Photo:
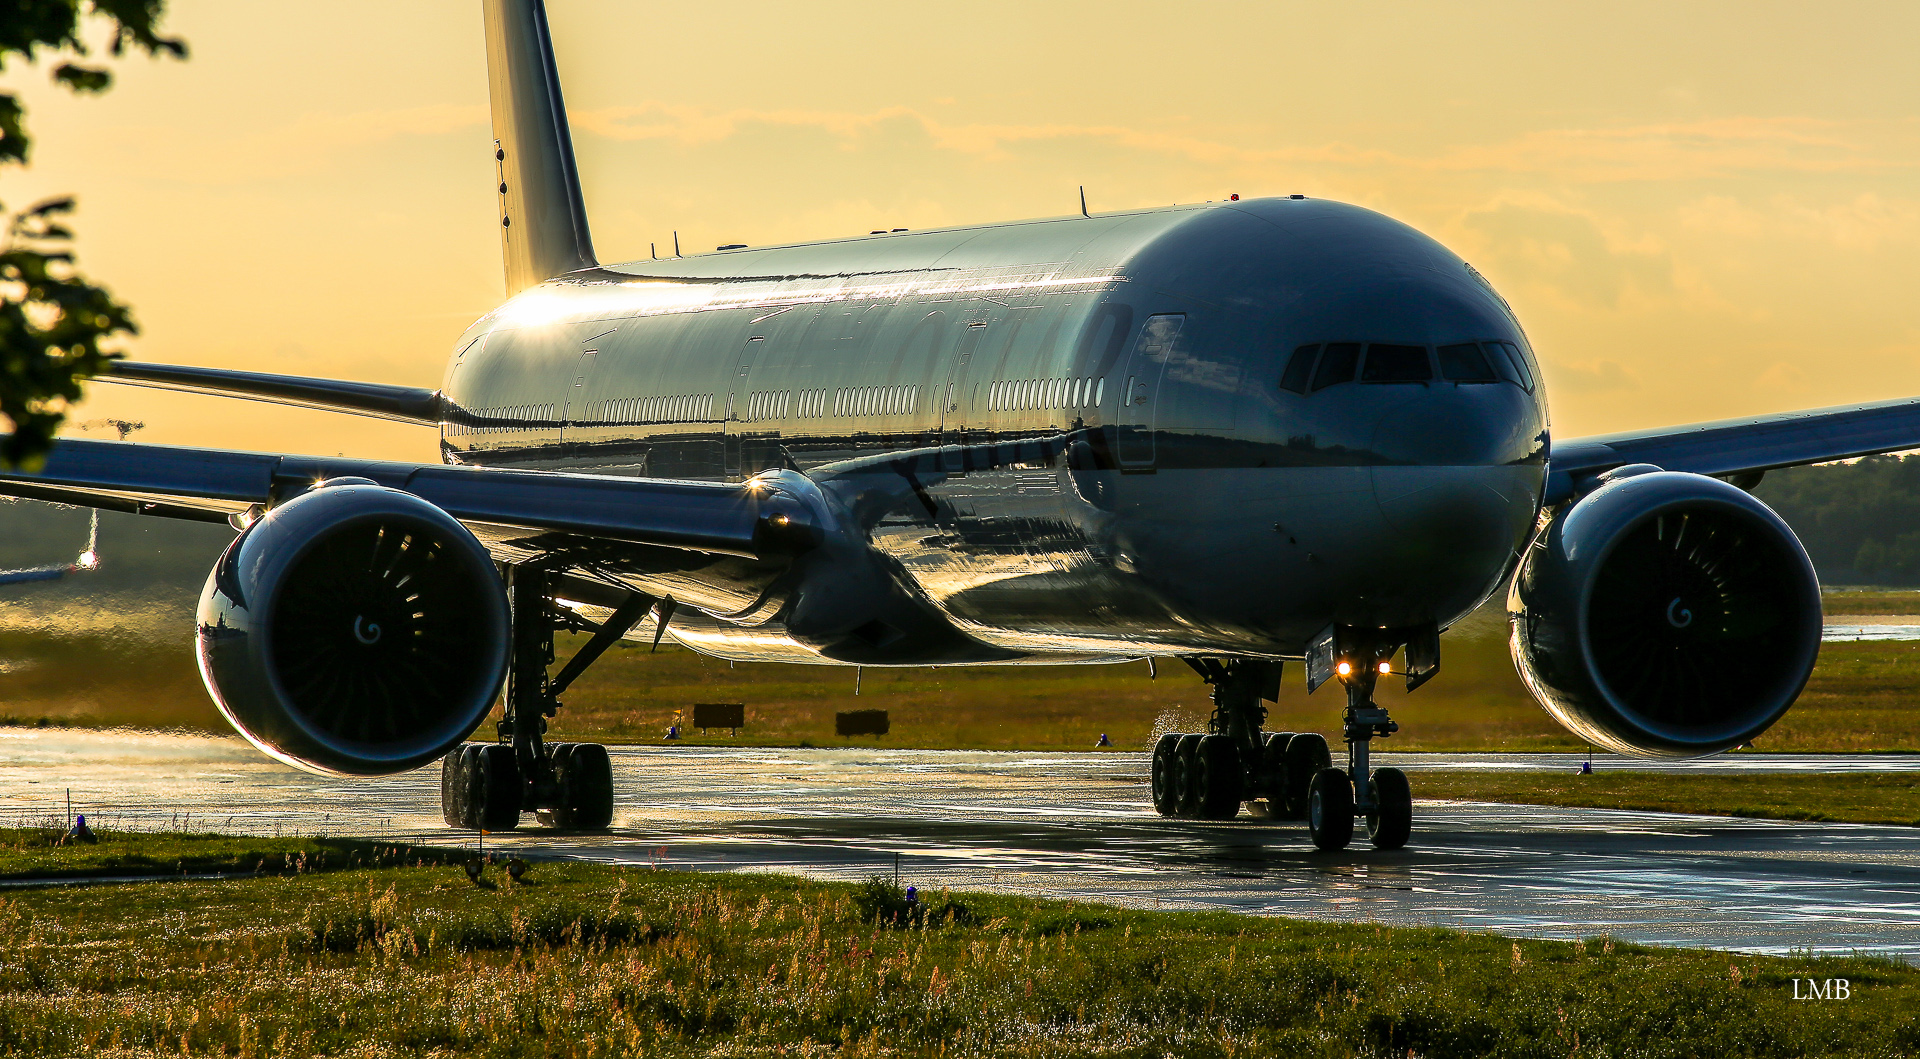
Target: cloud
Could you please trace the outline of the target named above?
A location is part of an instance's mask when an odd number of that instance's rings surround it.
[[[1913,241],[1920,236],[1920,201],[1888,198],[1866,191],[1848,200],[1824,203],[1808,202],[1804,196],[1774,195],[1761,207],[1727,196],[1709,196],[1682,205],[1677,212],[1683,227],[1705,233],[1749,239],[1786,239],[1819,242],[1847,250],[1872,250],[1888,243]]]
[[[641,104],[570,111],[574,128],[615,140],[667,140],[686,145],[710,144],[747,134],[756,127],[812,128],[844,141],[859,141],[890,125],[913,124],[936,149],[999,159],[1023,145],[1067,141],[1093,142],[1215,166],[1262,167],[1308,163],[1340,167],[1438,172],[1509,172],[1576,182],[1666,181],[1758,173],[1882,172],[1920,169],[1920,121],[1834,121],[1794,117],[1739,116],[1688,122],[1613,127],[1534,130],[1497,143],[1449,146],[1424,156],[1339,143],[1261,147],[1121,125],[948,123],[904,105],[863,112],[792,109],[712,109],[647,101]]]
[[[1515,192],[1501,195],[1485,205],[1468,211],[1461,221],[1474,258],[1528,292],[1527,300],[1549,299],[1567,308],[1610,311],[1654,301],[1673,300],[1679,293],[1671,254],[1660,240],[1648,234],[1631,232],[1594,211],[1551,196]]]
[[[1580,395],[1590,395],[1610,392],[1640,390],[1639,380],[1619,362],[1607,358],[1584,363],[1550,362],[1542,364],[1549,390]]]
[[[1760,389],[1784,391],[1795,393],[1804,392],[1809,384],[1806,372],[1797,365],[1783,361],[1774,363],[1755,378],[1755,386]]]
[[[487,105],[438,105],[338,113],[308,112],[281,124],[240,126],[247,132],[230,136],[230,126],[216,124],[186,128],[148,123],[114,130],[110,149],[122,160],[118,163],[145,177],[155,177],[198,185],[227,186],[265,178],[276,178],[323,169],[345,157],[359,161],[370,146],[436,138],[487,127],[491,123]]]

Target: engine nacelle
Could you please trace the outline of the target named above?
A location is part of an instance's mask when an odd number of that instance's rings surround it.
[[[1804,687],[1818,653],[1822,630],[1820,591],[1814,568],[1792,530],[1766,505],[1734,485],[1696,474],[1624,468],[1627,475],[1608,482],[1560,514],[1535,538],[1513,580],[1508,603],[1513,657],[1528,687],[1548,712],[1576,735],[1616,752],[1666,758],[1712,754],[1751,741],[1784,714]]]
[[[489,555],[472,533],[445,512],[418,497],[359,478],[327,483],[268,512],[231,543],[209,576],[198,609],[198,658],[203,679],[223,714],[251,743],[278,760],[310,771],[340,775],[381,775],[408,771],[439,757],[468,736],[489,710],[506,672],[510,628],[506,595]]]

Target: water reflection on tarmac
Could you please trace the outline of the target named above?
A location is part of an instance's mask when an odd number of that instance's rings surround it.
[[[1920,961],[1920,828],[1743,820],[1647,813],[1444,802],[1418,802],[1414,846],[1398,852],[1315,853],[1299,824],[1169,822],[1154,815],[1145,798],[1146,755],[633,747],[613,750],[619,799],[611,834],[556,834],[533,827],[488,841],[525,852],[704,870],[775,870],[843,880],[892,873],[898,855],[903,881],[1127,904],[1490,930],[1521,936],[1572,938],[1604,933],[1634,941],[1770,952],[1865,950]],[[315,778],[268,761],[237,739],[169,733],[0,728],[0,823],[60,814],[69,788],[75,807],[105,824],[177,824],[211,830],[381,835],[411,841],[470,845],[475,839],[440,826],[437,769],[372,781]],[[1790,771],[1920,770],[1920,756],[1746,755],[1679,764],[1595,758],[1595,769]],[[1380,755],[1416,774],[1423,769],[1502,767],[1573,773],[1581,755]]]

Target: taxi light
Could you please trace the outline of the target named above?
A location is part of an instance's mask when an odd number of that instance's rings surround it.
[[[1346,661],[1340,661],[1336,667],[1336,672],[1341,676],[1347,676],[1351,674],[1353,670],[1352,664]]]
[[[1378,672],[1384,675],[1391,673],[1390,663],[1382,661],[1378,666]]]

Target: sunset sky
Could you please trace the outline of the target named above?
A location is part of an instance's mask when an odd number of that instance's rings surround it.
[[[1365,205],[1428,231],[1484,272],[1515,306],[1544,363],[1558,437],[1920,393],[1920,63],[1920,7],[1910,4],[1610,3],[1579,12],[1537,3],[1083,4],[622,3],[551,0],[550,11],[597,250],[604,261],[647,256],[649,242],[762,244],[1070,213],[1083,183],[1093,210],[1298,192]],[[193,47],[189,62],[126,60],[106,97],[76,99],[47,87],[44,68],[12,67],[3,82],[23,92],[36,142],[32,168],[0,171],[0,199],[15,209],[47,194],[77,193],[82,266],[134,306],[145,332],[129,349],[141,359],[436,386],[454,337],[502,296],[479,5],[473,1],[294,5],[173,0],[167,25]],[[143,441],[433,460],[433,436],[424,428],[226,400],[99,386],[74,418],[144,418]]]

